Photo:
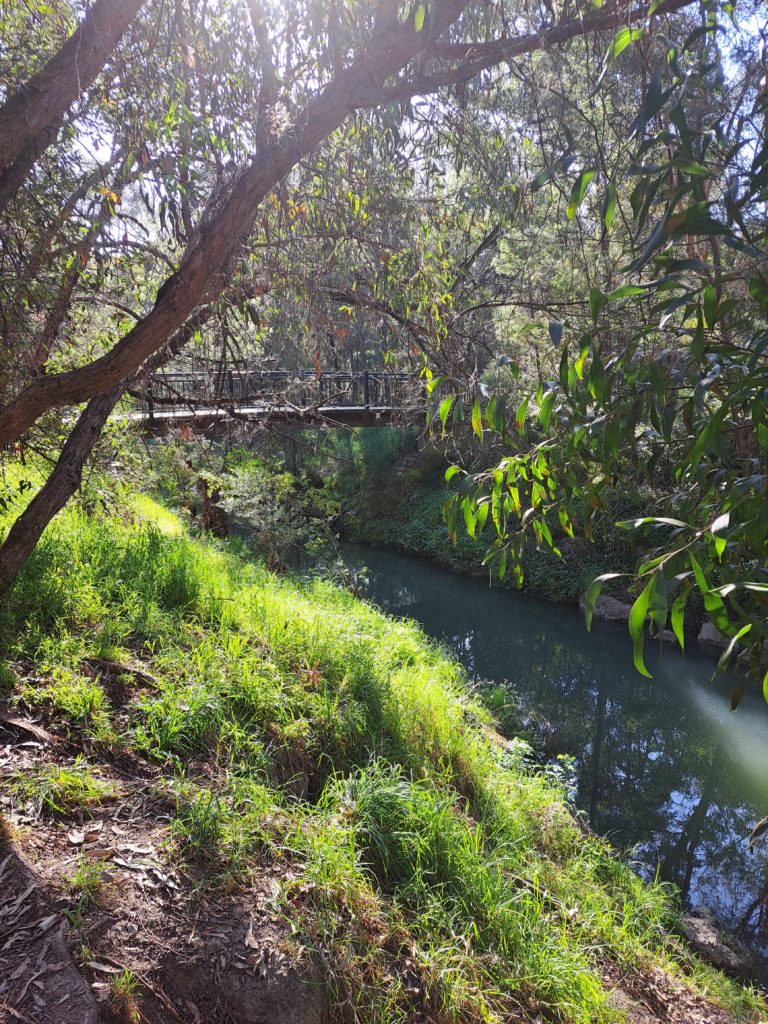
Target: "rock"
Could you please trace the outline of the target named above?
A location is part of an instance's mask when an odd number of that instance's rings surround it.
[[[693,909],[681,922],[682,932],[698,953],[710,963],[732,975],[740,978],[749,977],[754,967],[752,954],[740,943],[731,937],[726,941],[723,935],[721,926],[713,914],[705,907]]]
[[[655,638],[662,643],[677,645],[678,642],[675,633],[671,630],[665,629]]]
[[[628,621],[632,605],[607,595],[600,595],[597,599],[594,607],[593,614],[594,618],[607,621],[624,622]],[[583,611],[585,605],[585,598],[583,594],[580,600],[580,606]]]
[[[698,643],[704,646],[713,646],[719,648],[725,648],[729,642],[728,638],[717,629],[712,623],[707,621],[703,623],[698,635]]]

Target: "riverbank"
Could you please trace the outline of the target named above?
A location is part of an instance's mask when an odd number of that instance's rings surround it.
[[[456,573],[488,578],[488,568],[482,564],[491,541],[490,530],[472,539],[463,528],[457,531],[456,541],[452,542],[442,516],[443,506],[453,491],[445,481],[446,461],[438,455],[425,458],[411,467],[403,469],[396,464],[390,472],[361,490],[345,504],[340,522],[343,538],[355,543],[368,544],[427,559]],[[596,515],[593,522],[594,542],[563,536],[558,522],[552,522],[553,534],[565,557],[560,558],[548,551],[530,546],[523,558],[523,591],[557,604],[576,604],[594,578],[606,571],[624,572],[632,569],[636,555],[636,537],[630,532],[615,528],[616,520],[637,513],[628,501],[614,496],[615,506]],[[494,585],[515,589],[512,573],[501,580],[494,578]]]
[[[748,851],[747,837],[768,806],[768,782],[762,769],[768,749],[768,709],[760,692],[747,692],[736,714],[731,709],[732,680],[726,672],[711,680],[718,659],[693,643],[685,651],[648,639],[646,654],[651,681],[638,678],[624,624],[596,622],[588,633],[579,609],[488,586],[486,581],[465,578],[426,561],[380,549],[345,544],[341,555],[365,595],[391,614],[409,616],[464,665],[478,695],[511,732],[525,734],[539,756],[562,765],[570,798],[590,827],[620,850],[631,850],[634,868],[646,878],[659,877],[676,885],[688,908],[707,908],[752,951],[756,976],[768,979],[768,944],[763,895],[768,869],[768,850],[761,843]]]
[[[44,1020],[174,1020],[367,1021],[574,1021],[728,1021],[765,1019],[763,1000],[698,960],[675,934],[677,908],[664,886],[643,884],[605,842],[584,831],[569,811],[556,776],[529,769],[466,690],[464,671],[413,624],[392,619],[329,583],[273,576],[236,545],[193,538],[173,515],[142,496],[120,517],[87,516],[71,508],[48,531],[0,613],[2,811],[7,849],[0,858],[15,893],[2,924],[23,929],[22,942],[1,954],[19,1012],[28,1012],[66,971],[46,972],[46,934],[55,932],[72,961],[69,1007]]]

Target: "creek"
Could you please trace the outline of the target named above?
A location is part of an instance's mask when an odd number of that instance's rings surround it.
[[[646,661],[653,679],[642,678],[633,668],[631,643],[626,626],[595,621],[589,634],[579,609],[550,604],[522,594],[489,587],[485,581],[457,576],[432,564],[381,549],[345,544],[341,553],[365,595],[389,613],[412,618],[460,659],[472,681],[494,681],[512,691],[522,716],[536,723],[536,741],[549,755],[568,754],[574,756],[574,799],[592,828],[628,854],[637,870],[647,878],[656,875],[677,885],[687,905],[707,907],[767,964],[768,960],[768,840],[758,841],[754,852],[747,852],[747,838],[754,824],[768,813],[768,708],[759,693],[746,693],[737,711],[730,711],[730,680],[711,681],[716,661],[691,640],[685,652],[648,640]]]

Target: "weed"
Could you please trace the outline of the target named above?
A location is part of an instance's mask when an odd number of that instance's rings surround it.
[[[16,675],[10,665],[3,661],[0,661],[0,698],[6,698],[10,696],[14,689],[16,684]]]
[[[109,1008],[112,1024],[137,1024],[141,1017],[136,998],[136,993],[139,986],[139,981],[129,969],[125,968],[119,974],[114,977],[110,987]]]
[[[85,808],[99,804],[105,800],[116,795],[115,787],[95,770],[82,756],[78,756],[71,765],[48,764],[12,776],[11,788],[18,798],[32,802],[38,815],[43,809],[58,815],[63,815],[77,807]]]
[[[24,693],[27,700],[42,698],[48,702],[54,712],[60,715],[70,724],[85,734],[97,739],[104,739],[110,733],[110,720],[104,691],[99,682],[60,665],[54,665],[51,669],[47,685],[41,689],[35,683],[36,693],[32,693],[32,684],[26,687]]]
[[[105,867],[102,861],[86,858],[79,860],[73,872],[62,877],[62,886],[67,893],[76,897],[78,908],[82,911],[94,902],[103,885],[105,872]]]

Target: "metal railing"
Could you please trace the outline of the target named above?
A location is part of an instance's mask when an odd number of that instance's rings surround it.
[[[354,408],[393,411],[411,409],[423,394],[423,387],[417,375],[379,371],[363,371],[356,373],[329,372],[318,375],[311,371],[253,370],[219,367],[204,372],[168,372],[155,374],[147,382],[142,393],[138,395],[139,407],[151,419],[156,411],[180,409],[194,412],[202,408],[265,409],[292,409],[308,411]]]

